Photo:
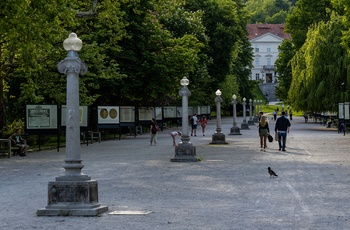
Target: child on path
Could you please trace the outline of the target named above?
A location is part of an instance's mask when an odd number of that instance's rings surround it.
[[[175,137],[179,135],[179,136],[183,135],[180,133],[182,132],[174,131],[170,133],[170,135],[172,138],[173,142],[173,146],[178,146],[176,145],[176,141]]]
[[[200,122],[202,129],[202,133],[204,137],[205,135],[205,129],[208,122],[205,116],[203,116],[200,121]]]

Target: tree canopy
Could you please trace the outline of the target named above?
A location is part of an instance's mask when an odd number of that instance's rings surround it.
[[[88,67],[87,75],[80,78],[80,101],[82,105],[141,105],[145,106],[166,105],[180,103],[178,92],[180,87],[179,82],[185,75],[189,78],[192,95],[190,103],[194,104],[209,103],[213,104],[215,91],[225,82],[230,82],[230,87],[227,88],[228,94],[250,93],[250,88],[247,82],[252,54],[245,29],[247,21],[243,0],[149,0],[145,1],[129,0],[69,1],[65,0],[51,1],[10,0],[0,2],[0,107],[2,114],[1,121],[5,121],[5,105],[8,120],[24,116],[18,113],[18,109],[30,103],[64,104],[66,99],[66,78],[57,72],[57,63],[66,56],[61,43],[71,32],[75,32],[83,42],[83,47],[79,54]]]

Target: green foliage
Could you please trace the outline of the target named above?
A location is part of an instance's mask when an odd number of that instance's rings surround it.
[[[25,126],[24,122],[21,120],[14,120],[12,123],[7,125],[2,131],[3,136],[6,138],[10,136],[16,132],[16,129],[19,129],[24,130]]]
[[[341,84],[346,81],[349,58],[344,47],[340,45],[342,32],[344,28],[342,23],[336,17],[332,17],[332,20],[325,22],[320,22],[309,30],[306,41],[302,48],[298,51],[292,61],[293,71],[293,77],[291,89],[289,92],[288,99],[297,110],[302,110],[319,112],[326,111],[337,111],[336,103],[340,101],[342,90]]]
[[[246,8],[249,13],[250,23],[273,23],[275,24],[284,23],[287,17],[289,11],[291,10],[292,2],[287,0],[249,0],[247,1],[246,2]]]
[[[290,62],[293,57],[295,53],[292,43],[290,40],[285,40],[280,44],[279,48],[280,52],[278,58],[275,63],[276,67],[276,71],[278,74],[278,81],[279,83],[275,90],[276,95],[279,99],[284,101],[287,100],[288,91],[289,91],[292,80],[292,71],[291,64]]]

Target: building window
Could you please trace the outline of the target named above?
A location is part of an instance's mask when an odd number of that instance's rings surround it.
[[[258,73],[256,73],[255,78],[255,80],[259,80],[260,78],[260,74]]]
[[[255,45],[255,52],[259,52],[259,48],[258,45]]]
[[[270,53],[271,52],[271,48],[269,47],[267,47],[267,52]]]
[[[267,65],[270,66],[271,64],[271,57],[267,57]]]
[[[256,57],[255,60],[255,66],[259,66],[260,64],[260,58]]]

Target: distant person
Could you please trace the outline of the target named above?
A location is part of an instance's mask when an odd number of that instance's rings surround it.
[[[277,117],[277,112],[278,111],[274,110],[273,115],[274,121],[276,121]]]
[[[173,146],[177,146],[176,143],[176,136],[181,136],[182,134],[183,133],[176,131],[174,131],[170,133],[170,135],[172,138],[173,142]]]
[[[309,122],[308,121],[308,115],[306,111],[304,114],[305,123]]]
[[[21,129],[16,129],[16,132],[8,138],[14,143],[12,144],[14,144],[20,148],[20,156],[22,157],[27,156],[27,151],[29,147],[29,146],[26,141],[21,135]]]
[[[191,129],[192,127],[191,132],[191,136],[194,136],[192,135],[196,136],[196,132],[198,121],[197,114],[194,114],[191,118]]]
[[[266,143],[267,137],[270,131],[269,130],[268,120],[266,116],[264,115],[262,115],[260,120],[259,123],[259,131],[260,141],[261,151],[266,151],[267,145]]]
[[[286,115],[284,111],[282,111],[281,115],[282,116],[277,119],[275,127],[275,132],[279,133],[278,134],[279,151],[286,151],[285,147],[286,145],[287,132],[288,134],[290,129],[291,124],[290,121],[284,116]]]
[[[292,121],[292,117],[293,113],[291,109],[290,108],[289,113],[290,121]]]
[[[205,135],[205,129],[208,123],[208,122],[205,116],[202,116],[201,120],[199,121],[201,125],[202,129],[202,133],[204,137]]]
[[[155,119],[156,118],[152,118],[150,128],[151,137],[150,141],[150,145],[152,145],[153,142],[155,146],[157,142],[157,138],[158,128],[159,130],[158,125]]]

